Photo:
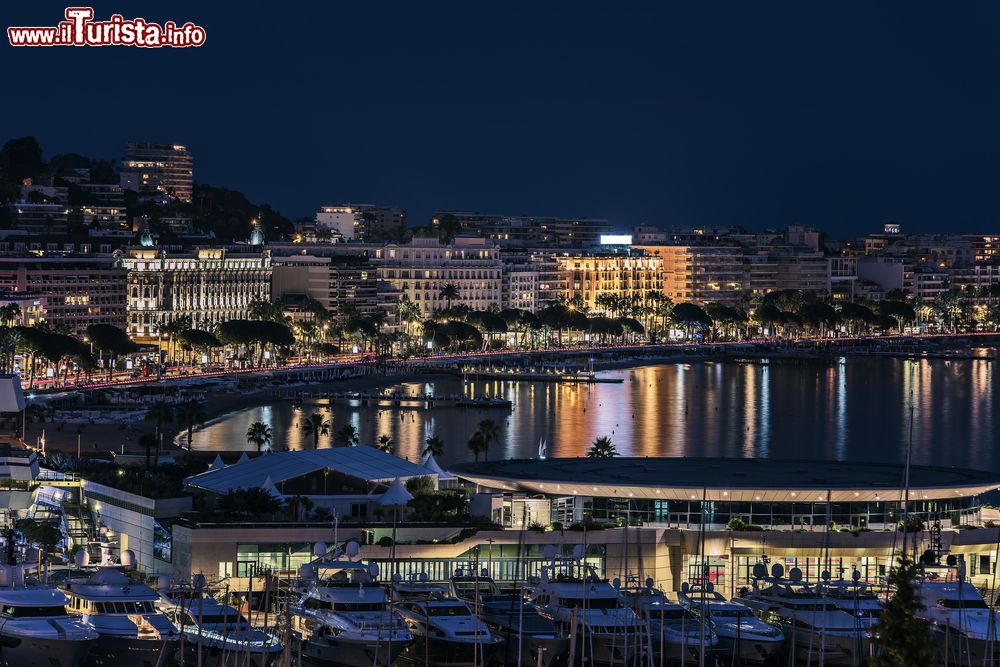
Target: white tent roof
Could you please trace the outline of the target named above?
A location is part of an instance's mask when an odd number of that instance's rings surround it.
[[[284,496],[280,492],[274,484],[270,476],[268,476],[260,487],[261,488],[269,492],[273,496],[279,500],[284,500]]]
[[[427,458],[424,463],[424,467],[431,472],[437,475],[439,480],[451,480],[458,479],[453,475],[445,471],[436,461],[432,453],[429,453]]]
[[[211,466],[211,470],[216,471],[222,471],[225,467],[223,460],[222,462],[221,456],[217,454]]]
[[[25,407],[25,401],[19,378],[14,375],[0,375],[0,413],[10,413],[23,411]]]
[[[389,488],[381,497],[378,502],[383,506],[403,506],[413,499],[413,495],[406,489],[402,481],[397,477]]]
[[[277,484],[318,471],[328,469],[350,477],[368,482],[390,483],[397,478],[405,480],[415,477],[435,475],[430,470],[422,466],[380,451],[373,447],[340,447],[334,448],[277,452],[251,459],[244,463],[219,469],[214,468],[185,480],[187,486],[225,495],[230,490],[261,487],[268,477]]]
[[[238,460],[236,464],[242,464],[247,462],[250,460],[246,452],[243,452]]]

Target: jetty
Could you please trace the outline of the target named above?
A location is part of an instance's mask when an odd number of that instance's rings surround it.
[[[486,396],[482,397],[472,397],[459,394],[414,394],[398,392],[311,392],[305,391],[290,400],[296,405],[301,405],[304,400],[313,400],[326,401],[329,406],[337,405],[349,407],[383,407],[401,409],[456,408],[497,409],[511,410],[513,406],[512,401],[503,398]]]

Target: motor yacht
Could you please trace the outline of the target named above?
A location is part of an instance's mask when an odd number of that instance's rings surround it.
[[[452,595],[468,603],[479,617],[500,640],[500,649],[496,654],[495,663],[510,665],[519,664],[546,667],[564,662],[569,650],[569,638],[560,634],[553,621],[541,615],[534,605],[527,603],[519,592],[501,593],[495,582],[484,568],[477,576],[475,567],[458,568],[450,580]]]
[[[180,635],[168,618],[155,606],[160,596],[147,585],[131,580],[119,568],[105,566],[66,580],[60,587],[67,598],[70,613],[78,616],[99,634],[86,664],[96,667],[162,667],[168,664],[177,649]],[[127,552],[123,557],[123,563],[129,563]]]
[[[570,638],[570,661],[591,665],[620,666],[632,665],[646,655],[646,623],[636,612],[625,604],[619,594],[606,579],[599,577],[593,568],[583,560],[583,546],[576,546],[573,558],[555,559],[555,548],[546,548],[546,555],[552,564],[541,566],[539,577],[530,582],[528,600],[542,616],[551,620],[562,635]]]
[[[765,663],[779,652],[784,642],[784,636],[781,630],[758,619],[752,610],[744,605],[729,601],[714,589],[711,583],[690,585],[685,581],[678,597],[679,601],[696,616],[706,621],[718,639],[720,651],[738,664]]]
[[[642,586],[635,577],[629,577],[624,588],[617,580],[612,584],[620,593],[626,605],[648,624],[647,651],[651,652],[653,664],[659,664],[661,656],[665,661],[676,662],[691,660],[697,662],[702,654],[709,656],[717,651],[719,644],[718,638],[710,626],[682,605],[669,599],[666,593],[654,587],[653,579],[647,579]]]
[[[414,594],[395,603],[398,610],[414,638],[414,642],[399,656],[405,662],[422,665],[437,665],[441,667],[474,667],[488,664],[492,660],[500,645],[500,638],[494,635],[484,623],[474,615],[468,604],[457,598],[425,586],[430,593],[422,597]],[[405,587],[412,593],[416,591],[416,587]]]
[[[326,545],[317,545],[318,559],[300,568],[300,578],[294,588],[301,598],[291,606],[291,628],[302,642],[302,655],[312,663],[350,667],[388,667],[405,648],[413,642],[413,637],[402,618],[391,608],[385,592],[377,582],[378,566],[357,561],[358,547],[357,542],[348,542],[345,553],[336,552],[331,556],[325,555]]]
[[[786,650],[791,653],[791,659],[795,661],[834,666],[853,667],[863,663],[870,652],[870,636],[866,628],[853,616],[843,610],[811,586],[802,582],[802,574],[798,568],[791,568],[786,579],[782,564],[773,564],[770,577],[763,562],[753,568],[753,589],[744,587],[733,601],[750,608],[763,621],[781,630],[785,637]]]
[[[277,638],[269,633],[252,627],[249,622],[236,608],[219,602],[205,591],[203,578],[197,576],[192,586],[172,586],[166,577],[161,577],[158,587],[159,599],[157,605],[177,627],[181,635],[181,650],[187,663],[196,664],[200,655],[202,664],[224,667],[266,667],[274,663],[281,655],[283,646]]]
[[[942,645],[942,650],[948,665],[996,665],[1000,659],[1000,613],[990,608],[983,597],[967,579],[965,575],[964,563],[949,555],[943,565],[933,555],[924,554],[923,576],[918,580],[920,601],[925,605],[919,615],[932,623]]]
[[[79,618],[70,616],[66,609],[66,598],[59,590],[46,587],[28,588],[0,584],[0,664],[4,667],[77,667],[84,664],[98,637],[98,633]]]

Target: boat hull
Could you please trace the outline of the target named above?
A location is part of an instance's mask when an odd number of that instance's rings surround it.
[[[49,638],[39,638],[2,634],[0,638],[0,667],[77,667],[83,664],[94,645],[94,639],[78,640],[56,640]]]
[[[951,666],[970,665],[996,667],[1000,664],[1000,642],[983,638],[964,637],[958,630],[953,628],[939,630],[939,641],[941,649],[941,655],[947,654],[946,665]]]
[[[494,653],[493,665],[528,665],[532,667],[554,667],[565,665],[568,658],[569,648],[569,638],[524,636],[519,640],[516,632],[504,633],[500,631],[497,636],[501,637],[500,649]]]
[[[313,638],[303,641],[302,646],[303,659],[314,665],[320,665],[334,667],[388,667],[411,644],[413,640],[385,640],[379,641],[337,637]]]
[[[766,662],[779,653],[783,645],[783,641],[764,641],[740,638],[719,636],[719,648],[726,656],[735,657],[739,664],[748,663],[761,664]]]
[[[859,638],[855,635],[828,635],[824,638],[817,633],[806,634],[799,632],[790,636],[792,628],[784,629],[786,636],[786,651],[793,651],[796,663],[805,663],[815,665],[822,663],[830,667],[857,667],[868,662],[871,643],[867,636]]]
[[[577,637],[577,641],[575,661],[580,661],[584,664],[605,667],[627,667],[636,663],[646,652],[645,646],[646,640],[643,636],[632,636],[626,641],[621,635],[603,634],[591,634],[586,632]]]
[[[424,665],[438,667],[475,667],[491,660],[499,648],[499,642],[493,641],[488,643],[458,642],[431,638],[428,643],[427,637],[417,636],[414,641],[400,655],[400,660],[410,664]]]
[[[89,667],[164,667],[169,664],[178,648],[177,640],[138,639],[131,637],[114,637],[102,635],[95,642],[85,664]]]
[[[283,653],[279,649],[266,652],[251,652],[248,661],[246,651],[241,651],[230,649],[224,651],[220,646],[203,645],[201,649],[202,660],[201,664],[216,667],[267,667],[276,663]],[[185,641],[183,652],[187,665],[197,665],[199,651],[197,642]]]

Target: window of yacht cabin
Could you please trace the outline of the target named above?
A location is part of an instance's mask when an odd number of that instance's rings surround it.
[[[426,615],[431,616],[469,616],[472,614],[465,605],[453,604],[455,605],[428,605],[426,608]]]
[[[3,614],[11,618],[36,618],[55,617],[66,616],[66,611],[64,606],[3,606]]]
[[[581,598],[568,598],[564,597],[560,599],[560,604],[565,607],[572,608],[607,609],[613,609],[621,607],[619,598],[591,598],[587,599]]]

